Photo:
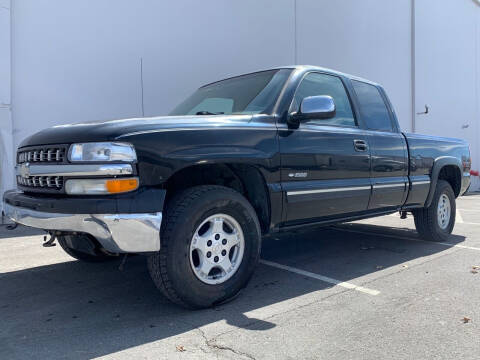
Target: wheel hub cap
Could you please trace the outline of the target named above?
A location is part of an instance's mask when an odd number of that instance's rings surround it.
[[[446,194],[442,194],[439,200],[437,209],[437,213],[438,223],[441,229],[444,230],[447,228],[450,222],[451,212],[451,206],[449,198]]]
[[[240,266],[243,257],[245,244],[243,232],[238,222],[231,216],[224,214],[216,214],[209,217],[201,223],[196,230],[191,241],[190,250],[190,264],[195,275],[203,282],[209,284],[219,284],[224,282],[233,276]]]

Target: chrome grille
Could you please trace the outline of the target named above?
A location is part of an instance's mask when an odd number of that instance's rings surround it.
[[[62,176],[31,176],[27,177],[17,176],[17,184],[23,187],[35,188],[38,189],[61,190],[63,187],[64,180]]]
[[[21,169],[26,166],[27,170],[25,173],[17,172],[17,184],[19,188],[25,191],[58,193],[63,191],[63,187],[64,181],[63,176],[41,176],[29,175],[28,168],[30,164],[44,165],[51,164],[58,164],[66,162],[66,150],[69,145],[58,144],[56,145],[45,145],[20,148],[17,152],[17,165]]]
[[[19,150],[17,156],[17,163],[21,164],[28,162],[63,162],[65,158],[65,149],[61,147],[44,147],[40,148],[37,148],[25,150]]]

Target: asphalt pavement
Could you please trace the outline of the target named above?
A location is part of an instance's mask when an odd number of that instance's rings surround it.
[[[58,247],[42,248],[43,236],[39,231],[22,227],[10,231],[0,224],[0,359],[79,359],[102,358],[129,359],[436,359],[480,359],[480,195],[469,195],[458,200],[457,223],[450,239],[443,243],[430,243],[417,238],[411,215],[405,221],[394,215],[347,224],[274,235],[263,240],[262,259],[250,284],[234,301],[209,310],[189,311],[173,305],[161,296],[150,279],[143,256],[128,257],[123,270],[119,270],[120,260],[104,264],[86,264],[72,259]]]

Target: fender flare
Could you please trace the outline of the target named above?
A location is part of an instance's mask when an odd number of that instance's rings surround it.
[[[462,171],[461,172],[462,165],[461,160],[457,158],[449,156],[446,156],[435,159],[432,170],[431,175],[431,180],[430,189],[425,203],[425,207],[429,207],[432,202],[438,180],[439,174],[443,167],[449,165],[453,165],[457,167],[461,177]]]

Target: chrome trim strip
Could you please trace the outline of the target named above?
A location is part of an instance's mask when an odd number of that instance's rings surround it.
[[[425,184],[429,184],[432,182],[429,180],[427,181],[412,181],[412,185],[418,185]]]
[[[406,187],[405,186],[407,185],[404,183],[398,183],[394,184],[374,184],[373,187],[374,189],[385,188]]]
[[[128,214],[65,214],[41,212],[25,208],[17,207],[4,202],[4,213],[11,219],[17,223],[36,228],[47,230],[53,230],[71,232],[82,232],[87,233],[95,237],[106,250],[115,253],[131,253],[160,251],[160,228],[162,220],[162,212],[152,213]]]
[[[106,176],[129,175],[133,174],[133,170],[131,164],[87,164],[65,165],[53,164],[45,165],[31,165],[21,164],[16,166],[16,174],[24,176],[26,170],[29,176]]]
[[[357,186],[359,187],[354,187],[334,188],[323,189],[309,190],[289,191],[287,191],[287,196],[294,195],[299,195],[312,194],[319,193],[334,192],[349,191],[366,190],[370,190],[372,186]]]

